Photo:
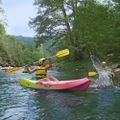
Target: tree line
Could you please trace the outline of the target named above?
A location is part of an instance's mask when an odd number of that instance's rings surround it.
[[[6,25],[5,22],[6,21],[0,20],[0,65],[5,66],[19,66],[27,64],[31,64],[35,61],[39,60],[42,57],[44,57],[49,54],[47,53],[48,54],[43,54],[43,50],[44,48],[40,46],[36,48],[35,47],[31,47],[27,46],[26,48],[26,45],[22,42],[21,41],[23,40],[16,40],[16,36],[8,35],[5,30]],[[0,15],[3,16],[4,12],[3,14],[3,10],[4,9],[0,8]]]
[[[88,59],[90,54],[93,54],[112,62],[120,62],[120,51],[119,47],[120,43],[119,37],[120,27],[120,0],[107,0],[106,2],[100,3],[99,0],[34,0],[34,5],[37,9],[37,14],[35,18],[31,18],[29,22],[29,26],[35,30],[36,34],[36,47],[32,48],[27,47],[21,42],[17,42],[15,36],[7,35],[5,28],[6,27],[3,20],[0,21],[0,63],[2,64],[9,63],[13,65],[23,65],[37,60],[41,57],[45,56],[45,51],[41,45],[45,43],[50,44],[48,49],[52,51],[66,48],[70,49],[70,53],[71,53],[70,57],[67,57],[68,60],[72,60],[74,61],[79,60],[83,60]],[[4,11],[0,7],[0,15],[2,16]]]
[[[30,48],[32,47],[26,47],[24,43],[22,42],[20,41],[22,40],[17,41],[15,36],[7,35],[5,34],[1,40],[0,38],[0,64],[3,66],[19,66],[27,64],[31,64],[35,62],[36,61],[38,61],[41,57],[45,57],[45,56],[49,55],[47,51],[46,54],[43,54],[43,50],[45,48],[43,48],[41,44],[41,46],[36,48],[34,47]]]
[[[119,48],[120,42],[119,38],[120,26],[120,1],[118,0],[106,0],[106,2],[102,2],[102,3],[98,0],[34,0],[34,5],[37,9],[37,13],[36,17],[31,19],[29,22],[30,27],[31,27],[35,30],[36,34],[37,41],[37,45],[52,40],[53,42],[54,43],[50,46],[57,49],[64,48],[69,48],[71,51],[71,58],[69,59],[76,60],[83,60],[90,57],[89,56],[90,54],[94,54],[98,56],[103,59],[105,59],[109,61],[116,62],[120,61],[120,46]]]

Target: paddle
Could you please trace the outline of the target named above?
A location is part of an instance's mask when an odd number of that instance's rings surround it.
[[[17,71],[22,69],[24,67],[13,67],[15,68],[8,69],[6,72],[6,74],[11,74]]]
[[[88,72],[88,75],[89,77],[93,77],[97,75],[97,72]]]
[[[60,58],[65,56],[69,55],[70,51],[69,53],[69,49],[65,49],[60,51],[59,51],[53,56],[49,58],[46,59],[48,59],[56,57]],[[19,70],[20,70],[26,66],[26,65],[22,67],[15,67],[10,69],[6,71],[6,74],[11,74]],[[33,62],[35,63],[39,62],[37,61],[38,62]]]
[[[69,49],[65,49],[63,50],[62,50],[56,53],[55,56],[56,57],[60,58],[65,56],[69,55]],[[53,55],[53,57],[54,57],[54,56]]]

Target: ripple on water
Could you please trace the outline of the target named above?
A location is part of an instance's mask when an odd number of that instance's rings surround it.
[[[119,106],[120,102],[119,103],[120,95],[120,89],[118,88],[111,88],[101,89],[93,90],[95,89],[87,90],[90,92],[86,92],[80,93],[82,92],[60,91],[56,91],[34,90],[21,87],[18,83],[19,79],[24,77],[29,77],[26,73],[26,75],[18,73],[13,75],[0,78],[0,120],[109,120],[119,120],[120,116],[120,110]]]
[[[63,119],[64,120],[64,118],[68,118],[68,120],[72,120],[76,118],[75,117],[72,112],[78,108],[80,108],[82,106],[86,105],[86,101],[87,102],[84,97],[77,96],[75,95],[69,94],[69,91],[68,93],[52,91],[45,91],[44,90],[34,93],[34,98],[32,94],[32,96],[30,96],[30,105],[29,109],[30,108],[30,112],[32,115],[33,113],[35,117],[36,115],[36,119],[39,118],[41,118],[45,120],[49,120],[51,118],[53,120],[59,120]],[[32,106],[33,106],[35,107],[30,107]],[[31,102],[32,100],[32,104]]]

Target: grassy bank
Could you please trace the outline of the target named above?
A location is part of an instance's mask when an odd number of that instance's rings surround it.
[[[76,72],[74,71],[82,73],[82,76],[86,76],[88,72],[93,71],[94,71],[93,65],[92,65],[91,61],[86,61],[88,60],[84,61],[72,61],[66,62],[68,61],[63,61],[58,64],[59,67],[58,68],[59,71],[71,71]]]

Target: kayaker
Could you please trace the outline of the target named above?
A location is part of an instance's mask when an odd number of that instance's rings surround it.
[[[39,64],[36,68],[32,69],[31,69],[27,67],[28,73],[32,74],[32,73],[36,72],[36,78],[37,80],[50,81],[59,81],[59,80],[52,76],[48,76],[47,73],[47,71],[54,65],[50,64],[51,63],[46,61],[49,61],[44,58],[42,58],[39,60]]]
[[[116,76],[115,75],[111,68],[107,66],[107,64],[104,60],[102,63],[102,69],[108,72],[110,78],[111,76],[112,78]]]

